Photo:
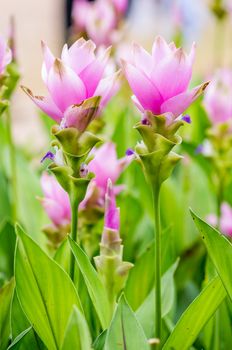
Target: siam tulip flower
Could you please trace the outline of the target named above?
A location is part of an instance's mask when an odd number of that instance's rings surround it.
[[[86,27],[86,23],[88,18],[88,13],[91,6],[91,5],[88,1],[84,0],[74,0],[72,10],[72,16],[74,24],[75,27],[77,31],[82,32],[84,32]]]
[[[91,122],[117,91],[119,87],[119,71],[109,76],[105,76],[106,68],[110,52],[110,47],[99,55],[95,54],[96,45],[90,40],[87,41],[82,38],[74,43],[69,49],[65,44],[62,51],[61,59],[55,58],[47,46],[42,42],[42,46],[44,57],[44,61],[42,69],[42,78],[48,89],[48,96],[35,96],[27,87],[22,87],[23,89],[40,109],[61,125],[61,128],[74,127],[83,132]]]
[[[90,161],[88,165],[88,171],[92,172],[96,175],[92,180],[88,188],[86,196],[84,200],[80,205],[80,209],[83,210],[90,208],[96,207],[100,208],[104,207],[105,194],[107,187],[108,179],[110,179],[113,185],[115,195],[122,191],[125,185],[114,185],[123,171],[130,163],[134,159],[134,154],[132,153],[127,156],[120,159],[117,158],[116,147],[114,143],[110,142],[107,142],[98,148],[93,150],[90,154],[90,156],[94,156],[93,160]]]
[[[128,6],[128,0],[112,0],[113,4],[115,8],[118,12],[118,13],[123,14],[125,14],[127,10]]]
[[[109,178],[114,185],[124,169],[128,166],[133,158],[133,155],[124,157],[120,159],[117,158],[116,147],[114,143],[110,142],[107,142],[97,149],[94,149],[91,154],[95,157],[89,164],[88,167],[89,171],[93,172],[95,174],[95,178],[93,180],[97,187],[101,189],[102,193],[105,193],[107,186],[107,182]]]
[[[220,231],[224,234],[230,237],[232,237],[232,209],[230,205],[228,203],[224,202],[221,207],[220,227]],[[211,225],[216,227],[218,219],[216,215],[210,214],[209,216],[208,214],[207,220]]]
[[[44,196],[41,200],[43,206],[48,216],[56,228],[66,227],[70,222],[71,218],[71,210],[69,201],[69,197],[68,195],[53,176],[46,174],[48,173],[43,173],[41,180],[41,184]]]
[[[10,49],[7,45],[7,43],[5,39],[1,36],[0,37],[0,76],[4,74],[5,69],[7,65],[11,62],[12,58],[12,53]]]
[[[175,43],[167,44],[162,37],[157,37],[153,45],[152,54],[150,54],[137,44],[134,44],[130,58],[122,62],[127,80],[134,94],[132,98],[137,107],[144,113],[149,110],[154,115],[169,114],[173,120],[180,116],[201,93],[206,88],[207,84],[203,84],[190,90],[188,88],[192,74],[192,68],[195,55],[195,44],[193,44],[190,53],[186,54],[182,48],[176,48]]]
[[[211,82],[206,92],[204,99],[204,105],[209,117],[213,124],[224,123],[230,121],[232,117],[232,71],[227,69],[222,69],[217,72]]]
[[[85,32],[87,36],[93,40],[97,45],[108,45],[114,42],[117,37],[116,33],[120,23],[121,18],[125,13],[128,5],[127,1],[123,0],[97,0],[91,3],[86,0],[78,0],[74,1],[72,14],[74,26],[74,30],[77,32]]]
[[[98,45],[110,45],[113,41],[113,37],[115,29],[117,26],[116,17],[114,9],[111,3],[107,1],[103,0],[97,0],[92,6],[88,14],[88,19],[86,22],[86,30],[89,37]]]

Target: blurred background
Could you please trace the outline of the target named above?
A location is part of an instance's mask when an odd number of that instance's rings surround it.
[[[232,65],[231,33],[232,27],[232,16],[229,12],[232,6],[231,1],[193,0],[131,0],[126,14],[125,23],[123,27],[123,42],[137,41],[149,49],[156,35],[162,35],[168,40],[175,40],[188,49],[194,40],[197,44],[197,52],[194,73],[194,80],[203,79],[208,79],[213,72],[219,67],[228,67]],[[40,41],[44,39],[55,55],[59,56],[63,45],[69,35],[72,22],[71,16],[72,0],[42,0],[38,1],[24,0],[19,1],[9,0],[3,2],[0,17],[0,33],[7,37],[9,29],[9,19],[12,15],[15,19],[16,33],[16,52],[22,76],[21,84],[31,87],[33,91],[42,95],[46,91],[40,76],[42,60]],[[41,132],[42,126],[37,110],[25,94],[24,95],[19,87],[14,97],[13,111],[14,125],[14,133],[17,143],[30,145],[32,149],[42,148],[46,141],[46,134]],[[219,11],[215,14],[215,8],[219,2],[224,5],[227,11],[226,15]],[[183,33],[180,39],[179,32]],[[214,12],[211,10],[214,5]]]

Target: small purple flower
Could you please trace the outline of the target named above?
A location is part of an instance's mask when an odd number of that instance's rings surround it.
[[[186,114],[187,115],[185,115],[180,119],[189,124],[191,124],[191,117],[190,116]]]
[[[43,163],[46,159],[50,159],[50,160],[54,161],[55,155],[56,154],[53,154],[50,150],[49,153],[48,151],[42,159],[41,158],[41,163]]]
[[[129,156],[134,155],[134,153],[135,153],[133,149],[129,148],[126,150],[126,155]]]

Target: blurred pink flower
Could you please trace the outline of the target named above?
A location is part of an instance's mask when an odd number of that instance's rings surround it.
[[[105,197],[105,208],[104,225],[105,229],[117,230],[118,232],[120,225],[120,212],[119,208],[116,207],[115,195],[113,190],[112,183],[110,179],[108,179],[107,183],[107,187]]]
[[[7,44],[6,40],[1,36],[0,37],[0,75],[2,75],[3,74],[6,67],[11,61],[12,59],[12,53],[10,49]]]
[[[221,207],[220,229],[221,232],[226,235],[232,237],[232,208],[229,204],[225,203],[223,203]],[[216,227],[217,225],[217,221],[218,219],[216,215],[212,214],[211,214],[207,216],[207,220],[211,225]]]
[[[193,44],[190,53],[187,55],[182,48],[177,48],[173,42],[169,44],[161,37],[157,37],[153,45],[152,51],[151,55],[139,45],[134,44],[130,57],[122,62],[127,80],[134,94],[132,98],[134,102],[141,112],[150,111],[155,115],[167,113],[172,113],[175,118],[183,113],[196,98],[200,95],[208,84],[203,84],[191,90],[188,89],[192,74],[192,68],[195,55],[195,44]]]
[[[93,40],[97,45],[108,45],[114,42],[114,38],[116,37],[116,32],[122,15],[127,11],[128,1],[124,0],[97,0],[91,3],[86,0],[75,0],[73,7],[72,14],[73,21],[74,25],[74,30],[77,32],[86,32],[87,36]]]
[[[60,185],[54,176],[43,173],[41,180],[41,184],[44,196],[41,200],[43,206],[48,216],[53,223],[56,227],[60,227],[65,226],[69,224],[71,219],[71,211],[68,194],[64,190]]]
[[[119,88],[119,71],[106,77],[105,73],[110,52],[110,48],[96,56],[95,52],[96,46],[91,40],[86,41],[82,38],[74,43],[69,49],[66,43],[62,49],[61,59],[55,58],[47,46],[42,42],[42,46],[44,57],[44,61],[42,69],[42,77],[47,87],[49,93],[47,97],[41,96],[35,96],[29,89],[22,87],[23,89],[40,109],[47,114],[58,123],[61,123],[62,127],[75,127],[83,131],[100,110],[105,106],[112,96],[116,93]],[[101,96],[100,104],[98,96]]]
[[[232,119],[232,71],[227,69],[222,69],[217,72],[212,80],[209,85],[204,97],[204,105],[209,117],[213,124],[222,123],[226,122]]]
[[[122,14],[125,14],[127,10],[128,6],[128,0],[112,0],[113,3],[117,11]]]
[[[134,157],[134,155],[126,156],[120,159],[117,158],[116,147],[114,143],[110,142],[107,142],[98,148],[93,150],[90,155],[94,156],[93,160],[89,163],[88,167],[88,171],[95,173],[95,178],[91,182],[88,188],[85,199],[83,201],[80,205],[80,209],[84,209],[88,207],[97,206],[103,207],[104,205],[105,194],[107,187],[107,183],[110,178],[113,188],[114,194],[116,195],[124,189],[124,185],[115,185],[116,182],[125,168],[130,164]]]
[[[114,143],[110,142],[105,142],[100,148],[94,149],[91,153],[95,158],[89,163],[88,167],[89,171],[93,172],[95,174],[95,178],[93,180],[100,189],[105,193],[108,179],[110,179],[114,185],[117,180],[127,165],[129,165],[133,157],[134,156],[126,156],[120,159],[117,158],[116,147]]]

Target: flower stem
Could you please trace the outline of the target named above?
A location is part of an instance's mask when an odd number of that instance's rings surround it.
[[[70,197],[71,211],[71,238],[76,242],[78,241],[78,237],[77,233],[78,229],[78,212],[79,202],[76,198],[72,199]],[[73,281],[74,281],[75,273],[75,258],[73,254],[71,254],[70,261],[70,276]]]
[[[12,120],[10,110],[8,106],[6,113],[7,120],[6,121],[8,140],[9,151],[10,159],[10,172],[11,192],[11,202],[12,214],[12,218],[14,222],[17,221],[17,174],[16,157],[15,148],[13,140],[12,131]]]
[[[156,314],[155,319],[155,337],[159,339],[161,339],[162,324],[161,311],[161,236],[160,213],[160,187],[153,189],[153,199],[154,211],[155,229],[154,234],[155,232],[155,240],[154,238],[155,246],[155,310]]]

